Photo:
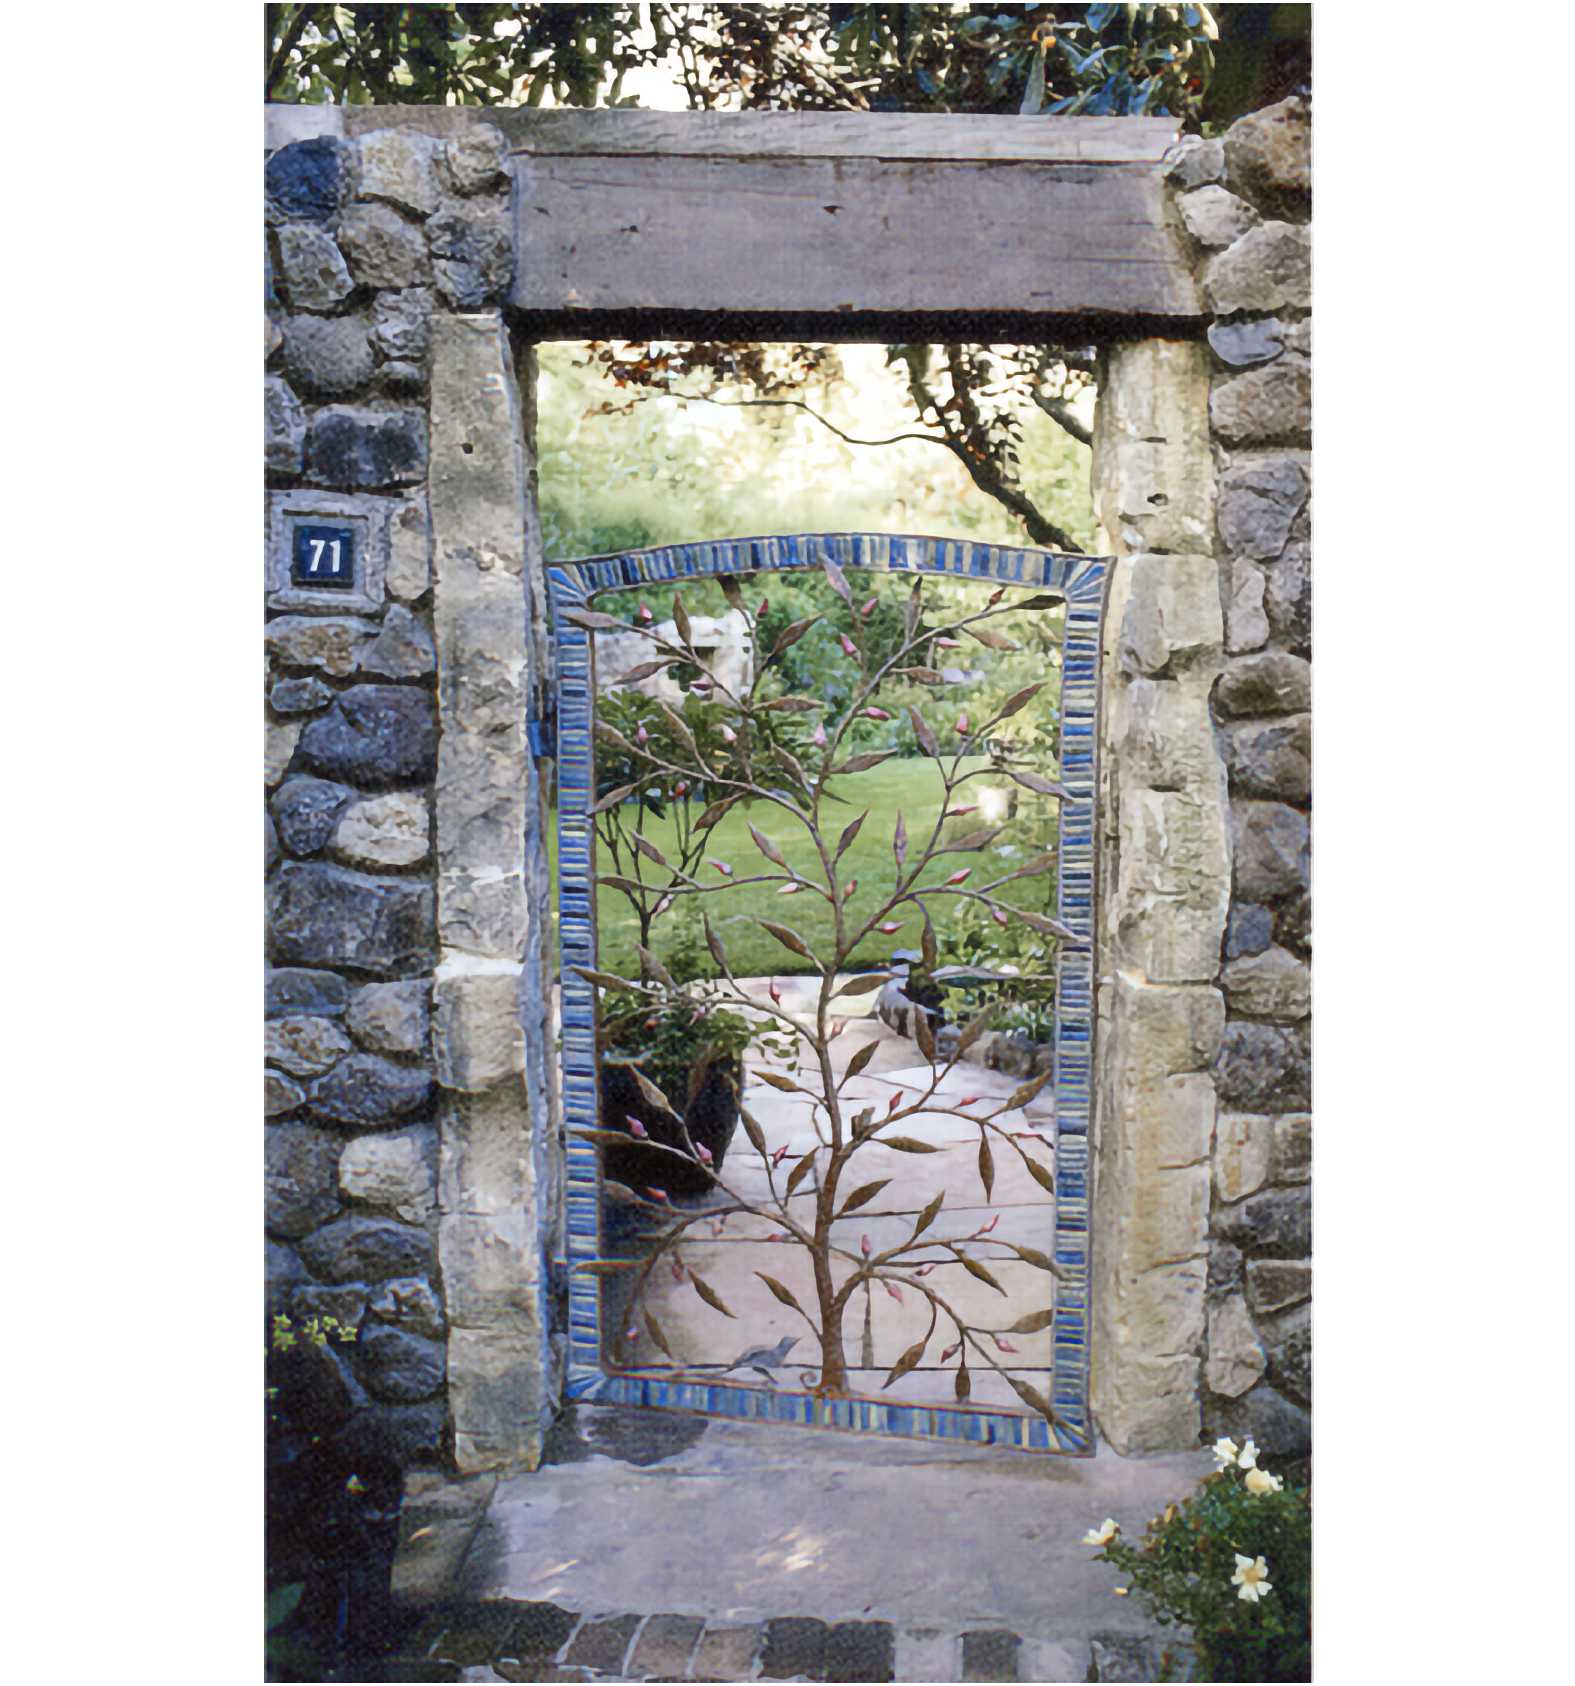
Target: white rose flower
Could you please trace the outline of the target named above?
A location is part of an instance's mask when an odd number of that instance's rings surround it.
[[[1238,1552],[1235,1556],[1236,1567],[1231,1584],[1239,1586],[1238,1598],[1258,1603],[1262,1594],[1273,1589],[1267,1578],[1268,1571],[1265,1559],[1261,1555],[1254,1561]]]
[[[1245,1469],[1251,1469],[1255,1467],[1257,1449],[1253,1440],[1249,1437],[1242,1448],[1238,1460],[1238,1467]]]
[[[1220,1469],[1232,1467],[1237,1457],[1238,1449],[1234,1441],[1228,1438],[1220,1438],[1211,1449]]]
[[[1282,1479],[1255,1467],[1247,1473],[1244,1484],[1246,1489],[1251,1494],[1258,1495],[1281,1490],[1283,1483]]]
[[[1111,1518],[1107,1517],[1097,1529],[1091,1529],[1084,1535],[1083,1544],[1096,1546],[1105,1544],[1119,1532],[1119,1525]]]

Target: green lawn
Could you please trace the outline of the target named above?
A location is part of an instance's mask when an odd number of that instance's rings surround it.
[[[782,896],[773,884],[732,884],[706,862],[715,857],[733,867],[735,878],[781,873],[756,848],[749,831],[750,820],[779,846],[793,866],[813,881],[824,882],[822,865],[804,826],[773,804],[734,807],[710,833],[696,879],[719,890],[704,896],[681,896],[655,926],[653,948],[676,971],[712,975],[716,970],[704,947],[699,915],[702,907],[722,937],[735,975],[804,973],[815,969],[752,922],[759,917],[794,928],[821,957],[830,957],[833,930],[830,904],[812,891]],[[862,923],[889,894],[897,877],[891,839],[899,811],[908,832],[910,861],[921,853],[940,810],[944,790],[938,764],[927,758],[895,759],[839,782],[848,804],[823,802],[823,825],[832,850],[843,828],[867,808],[868,817],[838,866],[838,881],[859,880],[847,910]],[[981,853],[942,855],[924,875],[924,883],[940,883],[953,871],[972,865],[974,880],[988,880],[1055,842],[1054,803],[1019,792],[1021,804],[991,848]],[[634,947],[639,927],[625,895],[604,886],[598,892],[600,965],[622,975],[639,975]],[[918,948],[923,923],[911,904],[894,916],[904,921],[898,933],[871,935],[852,959],[851,965],[885,965],[895,948]],[[678,860],[678,822],[671,811],[662,822],[646,816],[644,835],[670,860]],[[952,805],[970,804],[978,787],[1008,784],[1004,777],[985,775],[959,790]],[[981,828],[978,813],[946,822],[951,836]],[[666,876],[649,861],[641,861],[644,882],[666,882]],[[941,899],[934,904],[938,935],[953,904]],[[605,849],[598,849],[599,871],[613,871]],[[989,766],[983,757],[965,761],[964,772]]]

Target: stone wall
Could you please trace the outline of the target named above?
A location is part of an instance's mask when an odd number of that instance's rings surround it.
[[[500,1357],[499,1328],[543,1323],[518,988],[527,942],[524,902],[524,474],[522,414],[497,305],[512,281],[508,151],[494,128],[449,123],[446,137],[390,126],[345,137],[339,113],[275,111],[266,165],[267,795],[266,1213],[269,1305],[302,1319],[324,1312],[359,1328],[354,1345],[338,1349],[339,1417],[355,1437],[408,1457],[452,1455],[464,1466],[530,1456],[542,1408],[515,1343]],[[303,523],[349,531],[358,556],[353,587],[325,587],[290,576],[294,529]],[[500,520],[469,475],[472,456],[505,513]]]
[[[1287,1457],[1310,1447],[1311,1213],[1309,828],[1311,685],[1310,552],[1310,105],[1295,98],[1241,119],[1221,140],[1187,142],[1171,174],[1178,213],[1196,243],[1209,310],[1210,430],[1216,477],[1215,547],[1224,615],[1224,660],[1210,697],[1216,736],[1228,779],[1233,871],[1230,907],[1217,981],[1226,1007],[1214,1074],[1219,1100],[1213,1140],[1201,1409],[1204,1437],[1253,1435],[1260,1447]]]

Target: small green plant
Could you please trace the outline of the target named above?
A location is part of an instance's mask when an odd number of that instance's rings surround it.
[[[1190,1626],[1197,1665],[1193,1679],[1212,1681],[1290,1682],[1311,1680],[1311,1500],[1306,1485],[1293,1485],[1257,1467],[1257,1451],[1250,1438],[1242,1449],[1226,1438],[1212,1448],[1219,1466],[1190,1497],[1172,1504],[1147,1527],[1141,1548],[1125,1542],[1113,1518],[1087,1533],[1084,1543],[1101,1547],[1096,1555],[1132,1578],[1119,1592],[1136,1592],[1161,1622]]]

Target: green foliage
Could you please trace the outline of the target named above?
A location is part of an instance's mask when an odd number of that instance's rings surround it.
[[[741,1057],[756,1035],[757,1026],[744,1017],[721,1006],[718,992],[703,988],[675,989],[655,998],[631,991],[607,990],[601,995],[599,1043],[607,1050],[636,1059],[643,1070],[665,1092],[681,1094],[692,1070],[704,1065],[729,1065]]]
[[[268,1342],[270,1352],[281,1352],[294,1348],[301,1340],[320,1348],[326,1347],[330,1339],[343,1342],[357,1339],[357,1328],[352,1324],[346,1324],[331,1315],[312,1316],[298,1327],[286,1313],[275,1313],[272,1319]]]
[[[1311,1680],[1311,1495],[1305,1484],[1254,1493],[1247,1485],[1252,1473],[1233,1463],[1204,1479],[1192,1496],[1172,1505],[1147,1527],[1141,1548],[1129,1545],[1117,1535],[1096,1554],[1130,1576],[1133,1589],[1163,1623],[1183,1623],[1191,1628],[1200,1680],[1274,1682]],[[1268,1585],[1256,1602],[1243,1598],[1233,1578],[1240,1558],[1265,1561]]]

